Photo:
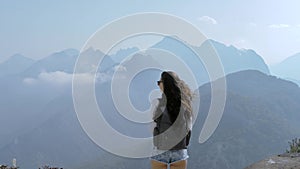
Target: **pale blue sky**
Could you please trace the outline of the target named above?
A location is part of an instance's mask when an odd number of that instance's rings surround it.
[[[80,0],[76,1],[66,0],[63,1],[59,0],[43,1],[33,0],[19,1],[15,0],[2,0],[0,3],[0,43],[1,47],[0,54],[0,61],[4,60],[16,53],[20,53],[28,57],[38,59],[46,56],[54,52],[69,48],[73,48],[80,49],[88,38],[98,29],[106,23],[123,16],[139,12],[160,12],[169,13],[184,18],[198,27],[207,37],[221,42],[227,44],[231,44],[239,48],[251,48],[261,55],[268,64],[273,64],[282,60],[300,51],[300,9],[299,11],[300,1],[296,0],[280,0],[276,1],[270,0],[243,0],[228,0],[224,1],[210,0],[203,1],[199,0],[182,1],[176,0],[166,0],[162,1],[154,0],[148,1],[134,0],[128,1],[120,0],[100,1],[92,0],[88,1]]]

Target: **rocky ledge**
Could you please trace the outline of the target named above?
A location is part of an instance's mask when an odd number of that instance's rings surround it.
[[[260,161],[245,168],[246,169],[300,169],[300,153],[286,153],[282,154],[270,157]]]

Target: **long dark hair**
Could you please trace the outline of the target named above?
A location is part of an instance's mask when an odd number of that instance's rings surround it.
[[[181,91],[176,80],[175,79],[171,74],[171,72],[169,72],[163,71],[161,75],[161,79],[163,83],[164,93],[166,97],[167,100],[166,105],[167,110],[170,117],[171,122],[174,123],[179,113],[181,105]]]

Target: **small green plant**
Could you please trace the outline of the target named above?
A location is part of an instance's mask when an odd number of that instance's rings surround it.
[[[285,153],[300,153],[300,139],[295,138],[294,140],[293,138],[291,143],[290,141],[288,142],[289,144],[290,149],[285,151],[287,152]]]

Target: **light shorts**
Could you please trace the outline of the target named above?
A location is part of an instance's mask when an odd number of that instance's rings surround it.
[[[173,150],[169,150],[164,152],[164,150],[160,150],[155,148],[153,151],[154,156],[150,157],[151,160],[154,160],[168,164],[170,164],[181,160],[185,160],[189,157],[187,149]],[[161,153],[162,152],[164,153]],[[162,154],[159,154],[160,153]]]

